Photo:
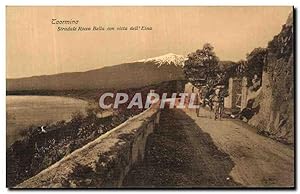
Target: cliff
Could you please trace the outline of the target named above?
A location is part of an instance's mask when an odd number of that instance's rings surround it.
[[[293,45],[294,41],[293,18],[293,13],[291,13],[288,18],[287,22],[282,26],[282,30],[278,35],[274,36],[273,40],[269,42],[267,49],[267,54],[262,77],[262,88],[260,93],[255,100],[254,106],[259,107],[259,111],[248,123],[258,128],[262,134],[269,136],[285,143],[292,144],[294,143],[294,98],[295,94],[294,81],[294,50]]]

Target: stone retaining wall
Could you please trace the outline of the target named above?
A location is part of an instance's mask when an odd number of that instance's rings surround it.
[[[16,188],[76,188],[80,187],[89,188],[120,187],[122,184],[124,178],[133,165],[142,160],[144,157],[145,148],[148,135],[152,133],[159,120],[160,113],[158,105],[156,104],[149,109],[140,114],[133,117],[122,124],[81,148],[75,151],[33,177],[16,186]]]

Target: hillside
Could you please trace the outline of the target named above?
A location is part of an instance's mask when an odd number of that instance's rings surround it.
[[[82,90],[110,88],[120,89],[123,88],[135,88],[171,80],[179,80],[184,78],[182,71],[182,66],[184,58],[183,56],[172,54],[168,54],[159,57],[141,60],[139,61],[112,66],[84,72],[60,73],[62,74],[36,76],[27,78],[11,79],[7,79],[7,91],[34,90]]]
[[[291,12],[286,23],[282,27],[281,32],[273,38],[273,40],[269,42],[267,49],[267,59],[264,65],[264,69],[262,77],[262,88],[261,92],[255,100],[255,104],[259,107],[259,113],[255,115],[249,122],[252,125],[260,129],[262,133],[280,141],[287,143],[294,143],[294,95],[295,97],[294,89],[294,53],[293,43],[294,39],[293,28],[293,16]]]

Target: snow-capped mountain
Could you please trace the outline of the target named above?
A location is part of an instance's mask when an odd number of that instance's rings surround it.
[[[182,55],[178,55],[173,53],[169,53],[161,56],[145,59],[143,59],[136,62],[152,62],[159,65],[157,66],[159,67],[163,65],[169,65],[173,64],[173,65],[181,67],[184,66],[184,62],[186,59],[187,58]]]
[[[32,90],[82,90],[108,88],[112,88],[116,89],[123,88],[133,88],[150,85],[172,80],[180,80],[184,79],[183,71],[182,67],[185,60],[184,56],[171,53],[165,55],[117,65],[104,67],[99,69],[92,70],[84,72],[75,72],[37,76],[25,78],[11,79],[7,79],[7,91]]]

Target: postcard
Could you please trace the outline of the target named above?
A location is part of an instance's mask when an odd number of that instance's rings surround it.
[[[295,100],[294,7],[287,6],[129,6],[6,6],[6,13],[6,169],[7,187],[16,189],[91,188],[101,189],[106,188],[214,189],[295,188]]]

